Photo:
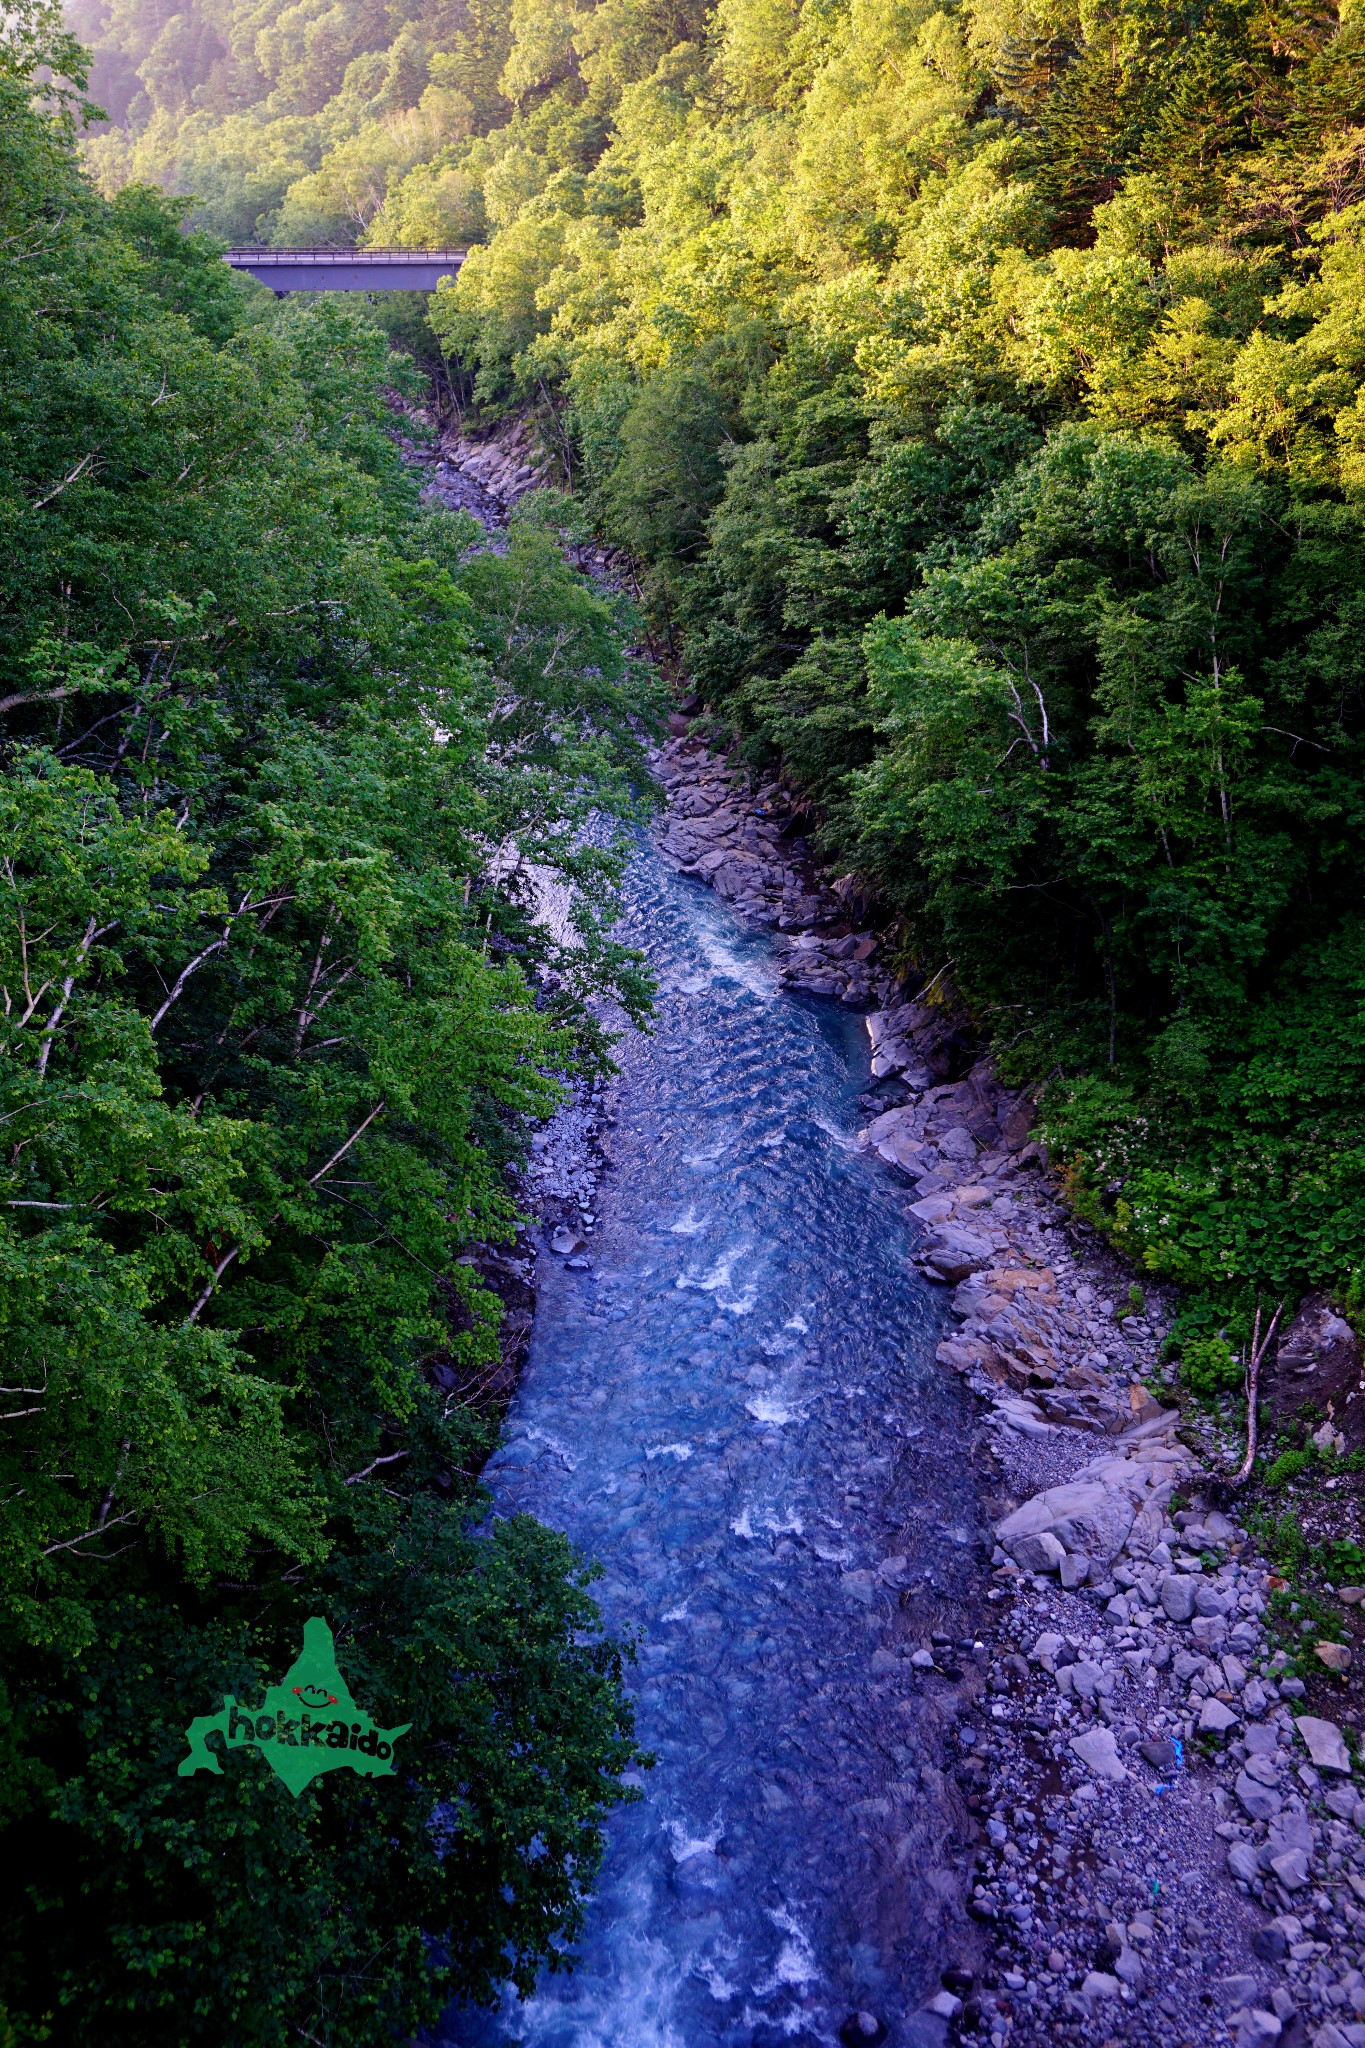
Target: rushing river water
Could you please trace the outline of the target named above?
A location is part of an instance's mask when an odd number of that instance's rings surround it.
[[[928,2038],[913,2015],[946,1959],[938,1929],[947,1882],[931,1723],[900,1650],[906,1613],[950,1612],[970,1573],[976,1533],[965,1398],[933,1360],[939,1310],[906,1258],[914,1238],[907,1191],[853,1145],[868,1057],[861,1018],[780,992],[766,940],[742,934],[722,902],[643,852],[632,869],[628,917],[660,980],[655,1034],[627,1048],[589,1273],[547,1261],[528,1364],[488,1478],[499,1512],[527,1511],[564,1531],[606,1570],[596,1590],[609,1626],[638,1631],[642,1646],[632,1678],[641,1744],[658,1756],[639,1803],[617,1812],[575,1973],[545,1978],[535,1996],[494,2016],[451,2016],[441,2040],[467,2048],[764,2048],[769,2042],[832,2043],[851,2010],[871,2009],[902,2045]]]

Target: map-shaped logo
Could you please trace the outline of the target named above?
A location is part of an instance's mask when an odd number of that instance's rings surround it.
[[[242,1709],[230,1694],[219,1713],[194,1718],[186,1733],[191,1752],[177,1767],[183,1777],[205,1768],[221,1775],[220,1757],[205,1741],[210,1732],[219,1732],[227,1749],[255,1747],[295,1797],[319,1774],[344,1767],[369,1776],[392,1775],[396,1742],[413,1724],[382,1730],[356,1705],[337,1667],[331,1630],[323,1619],[312,1617],[305,1622],[303,1650],[280,1682],[268,1689],[260,1709]]]

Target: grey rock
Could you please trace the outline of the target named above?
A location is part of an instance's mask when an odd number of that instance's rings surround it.
[[[1227,1622],[1223,1616],[1196,1615],[1191,1624],[1191,1633],[1197,1643],[1208,1651],[1217,1651],[1225,1642],[1227,1634]]]
[[[1045,1573],[1056,1572],[1067,1555],[1063,1545],[1051,1531],[1044,1530],[1037,1533],[1023,1536],[1016,1540],[1013,1553],[1016,1561],[1024,1570]]]
[[[887,2026],[875,2015],[863,2009],[849,2016],[839,2031],[839,2039],[844,2048],[879,2048],[887,2039]]]
[[[1112,1694],[1115,1684],[1115,1676],[1090,1660],[1079,1660],[1072,1669],[1071,1689],[1077,1698],[1091,1699]]]
[[[1277,1793],[1259,1784],[1243,1770],[1239,1774],[1234,1785],[1235,1795],[1244,1812],[1253,1820],[1269,1821],[1281,1812],[1283,1803]]]
[[[1196,1584],[1194,1596],[1194,1605],[1195,1613],[1201,1616],[1225,1616],[1228,1610],[1228,1598],[1206,1582]]]
[[[1311,1855],[1315,1839],[1312,1825],[1305,1814],[1290,1809],[1277,1818],[1271,1827],[1263,1861],[1292,1848],[1298,1848]]]
[[[1094,1777],[1111,1782],[1122,1782],[1129,1775],[1118,1756],[1115,1735],[1107,1728],[1096,1728],[1070,1739],[1069,1747]]]
[[[1289,1891],[1301,1889],[1309,1880],[1309,1859],[1307,1851],[1301,1847],[1286,1848],[1269,1859],[1269,1866],[1281,1884]]]
[[[1240,2015],[1236,2038],[1237,2048],[1269,2048],[1269,2044],[1281,2040],[1282,2024],[1278,2016],[1261,2008],[1248,2008]]]
[[[1088,1999],[1100,1999],[1116,1997],[1120,1994],[1122,1987],[1118,1977],[1109,1973],[1091,1970],[1086,1976],[1081,1986],[1081,1996]]]
[[[1308,1749],[1312,1762],[1317,1768],[1349,1775],[1351,1770],[1351,1760],[1340,1728],[1333,1722],[1311,1715],[1301,1715],[1296,1718],[1296,1725]]]
[[[1082,1554],[1064,1554],[1058,1565],[1058,1571],[1060,1582],[1064,1590],[1074,1590],[1084,1584],[1090,1572],[1090,1560]]]
[[[1238,1723],[1238,1715],[1215,1696],[1210,1695],[1203,1703],[1197,1724],[1200,1732],[1223,1736]]]
[[[991,1265],[995,1255],[994,1248],[986,1239],[964,1229],[941,1226],[927,1244],[915,1254],[916,1263],[946,1284],[956,1284]],[[893,1163],[908,1163],[898,1157]],[[887,1148],[879,1145],[878,1150],[885,1153]]]
[[[1260,1874],[1259,1854],[1252,1844],[1236,1840],[1229,1847],[1227,1854],[1227,1866],[1231,1877],[1246,1883],[1254,1881]]]
[[[1248,2004],[1256,1995],[1259,1988],[1256,1978],[1247,1974],[1234,1974],[1219,1979],[1214,1990],[1219,2004],[1225,2011]]]
[[[1126,1946],[1121,1949],[1119,1957],[1114,1966],[1114,1972],[1122,1982],[1134,1990],[1140,1990],[1145,1980],[1146,1973],[1140,1956],[1132,1949]]]
[[[1142,1741],[1139,1746],[1139,1752],[1146,1762],[1163,1777],[1174,1775],[1177,1765],[1177,1758],[1174,1742],[1167,1737]]]
[[[1192,1578],[1181,1574],[1167,1573],[1162,1577],[1158,1588],[1161,1605],[1167,1616],[1173,1621],[1182,1623],[1190,1620],[1194,1611],[1196,1583]]]
[[[1136,1456],[1104,1458],[1077,1479],[1039,1493],[996,1526],[996,1540],[1013,1555],[1021,1538],[1047,1530],[1055,1534],[1068,1551],[1083,1552],[1099,1564],[1107,1564],[1121,1552],[1138,1509],[1153,1490],[1169,1489],[1179,1475],[1178,1467],[1168,1462],[1159,1464]]]

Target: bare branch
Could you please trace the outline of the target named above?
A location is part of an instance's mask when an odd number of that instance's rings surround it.
[[[343,1483],[349,1486],[357,1484],[381,1467],[400,1461],[411,1454],[406,1450],[401,1450],[397,1452],[376,1458],[361,1471],[347,1477]]]
[[[0,713],[24,704],[34,704],[59,700],[75,693],[74,686],[62,685],[47,691],[12,694],[0,700]]]
[[[248,892],[240,901],[235,912],[230,915],[218,939],[205,948],[182,969],[165,1000],[151,1020],[149,1028],[153,1035],[167,1012],[178,999],[190,977],[207,960],[225,948],[230,941],[234,924],[241,916],[265,909],[272,913],[284,902],[291,900],[289,896],[278,898],[265,898],[253,903]],[[222,1043],[223,1034],[216,1043]]]
[[[31,509],[35,511],[41,509],[56,498],[68,487],[80,478],[94,460],[94,452],[92,451],[81,458],[74,469],[58,484],[32,505]]]
[[[1285,1305],[1283,1300],[1277,1309],[1264,1338],[1260,1339],[1261,1309],[1258,1304],[1255,1316],[1247,1371],[1246,1392],[1248,1414],[1246,1455],[1241,1466],[1229,1483],[1234,1486],[1242,1486],[1252,1473],[1257,1447],[1257,1391],[1260,1367],[1274,1337]]]
[[[345,1155],[368,1127],[386,1109],[386,1101],[382,1099],[351,1135],[318,1172],[309,1177],[309,1186],[316,1186]]]
[[[1332,752],[1331,748],[1315,741],[1274,726],[1262,725],[1259,730],[1266,733],[1272,733],[1289,739],[1297,744],[1305,745],[1324,753]]]
[[[240,1253],[241,1245],[233,1245],[214,1269],[209,1281],[189,1312],[187,1321],[191,1323],[196,1321],[215,1291],[223,1274]]]
[[[230,939],[230,925],[224,928],[222,935],[204,949],[182,969],[171,989],[150,1022],[149,1031],[154,1035],[163,1018],[179,997],[192,974],[208,959],[225,948]]]
[[[43,1384],[39,1386],[0,1386],[0,1396],[34,1396],[34,1405],[16,1410],[0,1413],[0,1422],[24,1418],[41,1412],[43,1401],[48,1389],[48,1370],[44,1359],[43,1364]]]
[[[385,1109],[387,1103],[383,1098],[323,1166],[309,1178],[308,1186],[317,1186],[337,1163],[342,1159],[364,1132]],[[222,1277],[228,1267],[238,1256],[242,1248],[238,1243],[229,1248],[213,1271],[209,1280],[188,1314],[187,1321],[194,1323],[215,1292]],[[273,1223],[278,1217],[278,1211],[269,1220]]]
[[[136,1519],[138,1510],[130,1510],[122,1515],[96,1525],[75,1538],[46,1546],[41,1553],[45,1557],[64,1551],[74,1549],[105,1534],[111,1529]]]
[[[45,1075],[57,1029],[75,984],[76,974],[74,968],[63,984],[61,997],[52,1012],[44,1029],[44,1038],[37,1064],[37,1073],[41,1078]],[[89,920],[85,934],[77,950],[77,962],[84,960],[95,941],[115,929],[119,921],[114,920],[103,926],[97,926],[93,915]]]
[[[101,1528],[105,1525],[110,1511],[118,1484],[122,1476],[130,1446],[130,1439],[125,1439],[121,1442],[119,1459],[114,1474],[111,1479],[96,1520],[96,1527]]]

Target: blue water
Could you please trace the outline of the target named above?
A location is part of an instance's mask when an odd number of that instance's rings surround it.
[[[907,1663],[926,1616],[949,1615],[970,1574],[976,1529],[964,1396],[932,1359],[941,1309],[906,1260],[915,1235],[907,1190],[852,1143],[868,1067],[860,1018],[780,992],[766,940],[743,935],[721,902],[644,852],[630,875],[629,919],[660,980],[656,1032],[625,1047],[589,1274],[547,1260],[529,1361],[488,1479],[499,1512],[527,1511],[564,1531],[606,1570],[596,1590],[609,1625],[641,1635],[633,1683],[641,1744],[658,1756],[639,1804],[618,1811],[576,1969],[494,2016],[451,2016],[442,2039],[476,2048],[759,2048],[770,2042],[833,2043],[850,2010],[871,2009],[903,2043],[920,2037],[911,2016],[943,1966],[944,1837],[932,1724]]]

